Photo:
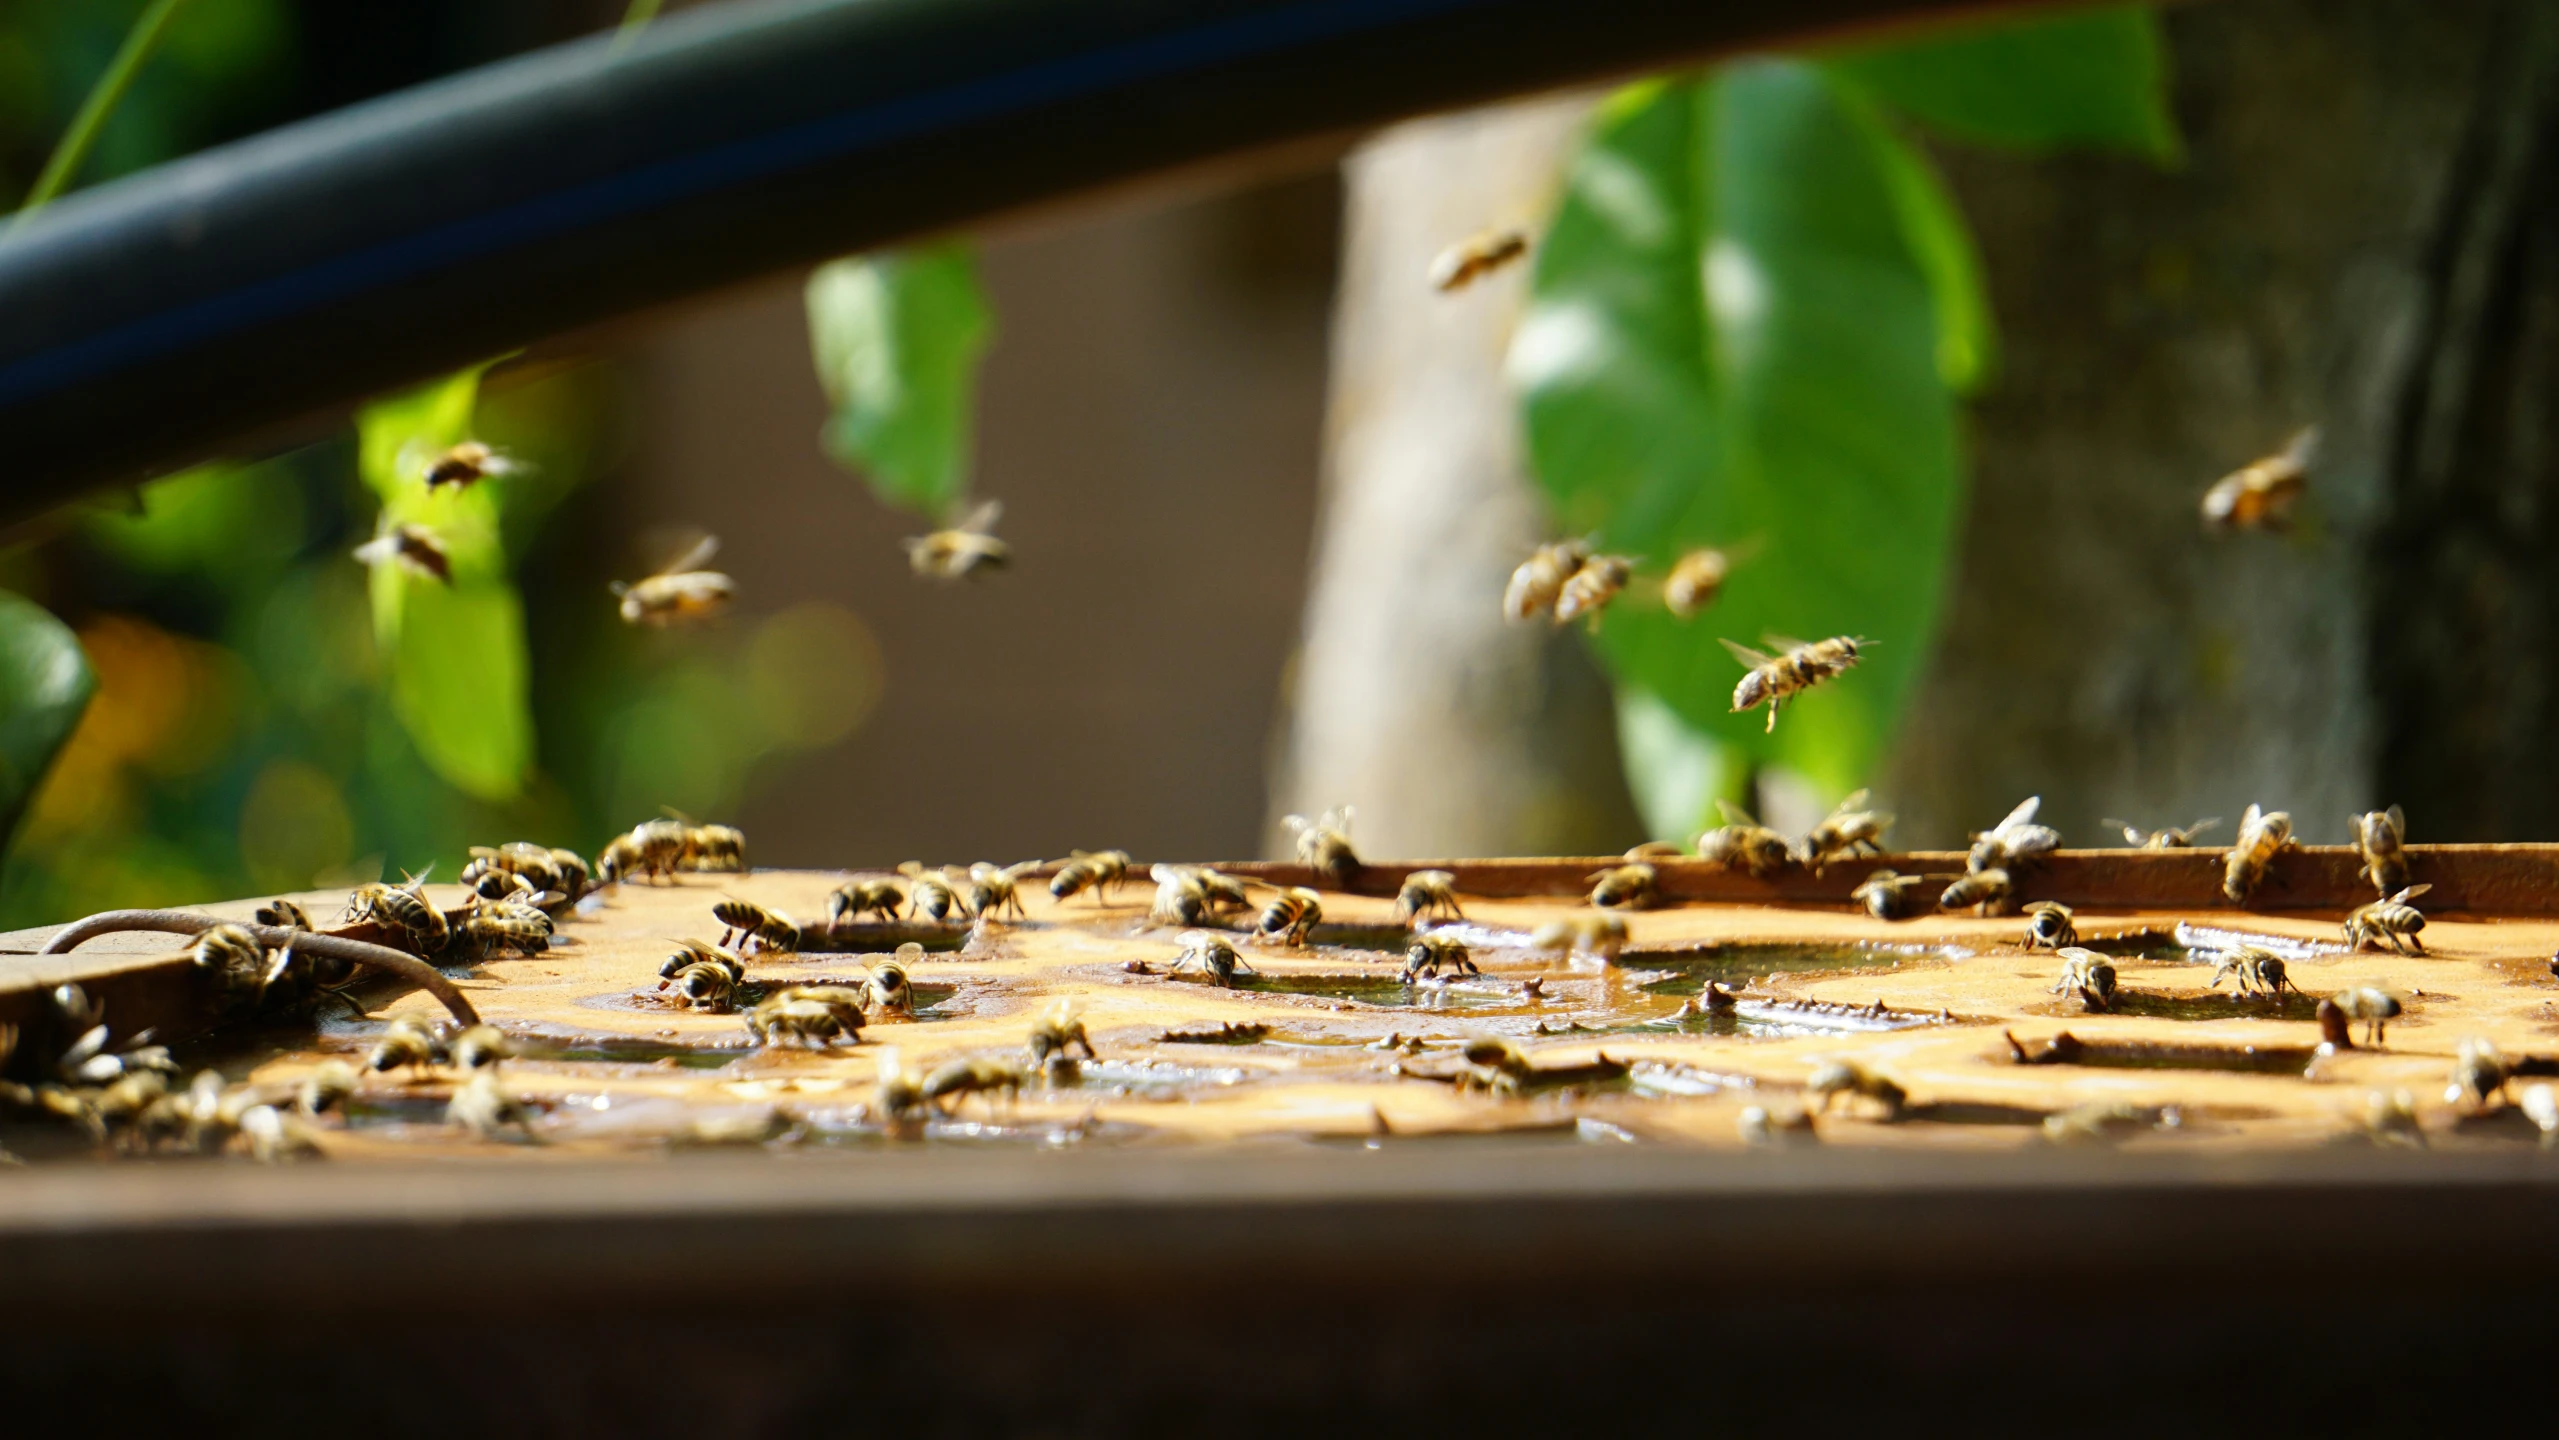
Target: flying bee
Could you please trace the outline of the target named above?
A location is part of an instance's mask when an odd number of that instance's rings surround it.
[[[633,583],[613,582],[608,588],[618,601],[620,614],[625,623],[660,628],[697,622],[716,616],[735,598],[736,582],[726,574],[701,568],[717,553],[718,538],[706,535],[685,553],[655,573]]]
[[[2040,796],[2032,796],[2018,805],[1991,830],[1974,834],[1968,857],[1968,869],[1975,871],[1997,868],[2015,869],[2059,847],[2061,837],[2055,829],[2033,822],[2040,808]]]
[[[2053,901],[2039,901],[2025,905],[2022,910],[2029,918],[2025,943],[2028,949],[2041,948],[2059,950],[2076,946],[2078,941],[2073,912],[2069,907]]]
[[[2431,884],[2420,884],[2401,889],[2385,898],[2365,905],[2349,913],[2343,921],[2344,937],[2352,950],[2380,949],[2384,945],[2401,954],[2425,954],[2418,932],[2425,926],[2425,918],[2410,902],[2431,889]]]
[[[1320,897],[1315,891],[1301,887],[1288,887],[1277,890],[1263,908],[1257,921],[1256,932],[1288,946],[1304,946],[1309,929],[1323,919]]]
[[[426,462],[422,468],[426,489],[431,493],[446,485],[465,488],[483,479],[517,473],[525,467],[513,457],[478,440],[467,440],[456,444]]]
[[[949,1061],[934,1071],[923,1086],[925,1101],[942,1106],[947,1114],[969,1095],[980,1095],[991,1109],[998,1093],[1013,1101],[1030,1078],[1019,1061],[1006,1057],[982,1057]]]
[[[1773,657],[1727,639],[1720,643],[1748,669],[1734,691],[1732,710],[1737,714],[1765,702],[1769,707],[1767,730],[1773,733],[1779,708],[1786,700],[1840,674],[1860,662],[1860,647],[1874,642],[1844,636],[1808,643],[1770,636],[1764,641],[1781,652]]]
[[[1416,922],[1427,915],[1439,913],[1453,919],[1464,919],[1455,894],[1456,874],[1445,870],[1428,869],[1409,872],[1400,886],[1396,902],[1398,920],[1408,923]]]
[[[519,1128],[527,1138],[536,1138],[531,1109],[503,1089],[494,1068],[475,1071],[461,1086],[457,1087],[447,1106],[447,1123],[465,1130],[477,1138],[488,1140],[510,1125]]]
[[[743,873],[749,869],[746,860],[746,840],[742,832],[734,827],[719,825],[700,825],[686,827],[679,854],[678,868],[699,872]]]
[[[976,506],[958,525],[904,541],[912,571],[919,577],[944,580],[958,580],[982,569],[1001,569],[1009,565],[1010,547],[990,533],[1002,514],[1001,502],[989,500]]]
[[[1623,916],[1605,912],[1586,913],[1542,924],[1529,938],[1532,948],[1545,952],[1581,953],[1612,961],[1628,941],[1628,929]]]
[[[454,1068],[471,1071],[492,1067],[520,1053],[517,1044],[498,1027],[486,1023],[465,1028],[449,1041],[449,1058]]]
[[[730,969],[720,964],[709,962],[695,962],[678,967],[668,979],[685,1008],[725,1014],[732,1007],[738,982]]]
[[[758,1045],[822,1049],[844,1032],[843,1017],[839,1008],[801,994],[799,987],[791,987],[767,997],[749,1010],[744,1023]],[[852,1012],[858,1017],[858,1007]]]
[[[1009,867],[998,867],[986,862],[976,862],[970,867],[968,900],[970,909],[981,918],[994,918],[998,911],[1010,910],[1012,919],[1023,919],[1026,912],[1019,899],[1018,884],[1021,877],[1045,862],[1035,860],[1018,863]]]
[[[2408,884],[2408,868],[2404,852],[2404,813],[2395,803],[2386,810],[2371,811],[2351,818],[2357,846],[2363,860],[2362,875],[2374,885],[2377,894],[2388,895]]]
[[[1850,898],[1879,920],[1893,920],[1907,918],[1916,913],[1918,901],[1911,892],[1939,878],[1922,875],[1901,875],[1889,869],[1878,869],[1853,891]]]
[[[1585,559],[1563,583],[1553,609],[1554,623],[1560,626],[1587,616],[1595,631],[1601,613],[1625,588],[1633,573],[1633,561],[1626,556],[1601,554]]]
[[[2444,1096],[2446,1104],[2465,1103],[2474,1110],[2486,1110],[2491,1098],[2504,1101],[2513,1070],[2496,1045],[2486,1038],[2473,1036],[2459,1041],[2455,1068]]]
[[[2243,996],[2255,995],[2279,1000],[2287,986],[2299,994],[2299,987],[2289,981],[2287,964],[2281,956],[2257,946],[2240,945],[2221,954],[2207,988],[2216,988],[2224,978],[2235,977],[2237,992]]]
[[[881,879],[851,881],[832,892],[828,898],[828,913],[830,926],[857,919],[866,914],[875,914],[887,921],[894,921],[906,903],[907,895],[895,882]]]
[[[909,880],[908,899],[913,914],[940,922],[961,909],[960,897],[945,872],[927,871],[919,862],[906,861],[897,868]]]
[[[741,957],[727,949],[689,938],[682,938],[675,941],[675,947],[658,970],[662,991],[682,969],[695,964],[713,964],[728,971],[733,985],[743,983],[745,972]]]
[[[1806,834],[1797,854],[1800,861],[1818,870],[1834,857],[1861,853],[1877,855],[1884,853],[1879,838],[1895,819],[1891,814],[1864,809],[1870,791],[1861,788],[1844,798],[1829,816]]]
[[[2010,872],[2005,868],[1993,867],[1971,871],[1947,887],[1940,896],[1939,905],[1944,910],[1974,909],[1976,913],[1984,916],[2005,913],[2013,897],[2013,884]]]
[[[257,908],[254,918],[259,924],[287,929],[310,930],[314,928],[308,913],[294,901],[278,897]]]
[[[725,928],[718,944],[727,946],[734,935],[742,954],[753,948],[768,951],[797,951],[803,938],[800,927],[786,915],[734,897],[724,897],[711,906],[713,915]]]
[[[1205,931],[1191,931],[1182,936],[1182,948],[1167,973],[1174,973],[1187,969],[1205,972],[1220,988],[1233,988],[1238,973],[1257,973],[1243,961],[1233,945],[1221,936]]]
[[[911,1016],[914,1008],[909,966],[922,962],[924,952],[921,946],[910,942],[900,946],[893,957],[873,965],[863,987],[870,1003],[868,1008],[881,1014]]]
[[[388,1024],[367,1055],[367,1066],[375,1072],[386,1072],[405,1066],[414,1073],[444,1063],[447,1047],[438,1032],[426,1023],[410,1017],[397,1017]]]
[[[1480,975],[1480,969],[1472,962],[1469,947],[1452,935],[1436,931],[1428,931],[1413,936],[1407,950],[1407,960],[1403,977],[1407,983],[1423,977],[1435,978],[1443,967],[1454,970],[1457,974],[1469,976]]]
[[[1644,860],[1631,862],[1594,873],[1587,878],[1592,887],[1589,897],[1590,904],[1603,908],[1645,908],[1655,901],[1658,893],[1658,869]]]
[[[2095,1012],[2110,1011],[2117,985],[2117,970],[2107,957],[2096,951],[2072,946],[2061,948],[2057,953],[2064,966],[2051,993],[2079,995],[2085,1008]]]
[[[1301,815],[1285,816],[1282,823],[1295,837],[1295,852],[1299,862],[1321,878],[1338,886],[1347,883],[1363,866],[1350,842],[1348,832],[1354,816],[1353,807],[1346,805],[1325,812],[1318,820],[1311,822]]]
[[[1034,1023],[1028,1037],[1027,1047],[1031,1064],[1035,1067],[1045,1066],[1053,1056],[1069,1056],[1074,1048],[1080,1048],[1086,1060],[1098,1058],[1084,1023],[1069,1000],[1062,1000]]]
[[[1107,892],[1123,881],[1132,861],[1127,852],[1115,849],[1096,852],[1073,851],[1070,858],[1050,879],[1049,890],[1053,898],[1060,901],[1089,890],[1097,901],[1103,900]]]
[[[1827,1115],[1834,1097],[1843,1094],[1855,1095],[1874,1101],[1884,1109],[1887,1119],[1898,1119],[1907,1104],[1907,1094],[1902,1085],[1854,1060],[1831,1060],[1818,1065],[1806,1081],[1806,1090],[1814,1099],[1813,1112]]]
[[[1699,859],[1730,868],[1741,868],[1763,880],[1780,869],[1791,859],[1794,852],[1784,837],[1729,801],[1719,799],[1716,806],[1726,823],[1721,827],[1701,833],[1696,842]]]
[[[2227,530],[2244,529],[2279,531],[2288,529],[2294,507],[2305,490],[2309,471],[2316,457],[2319,431],[2311,426],[2297,433],[2280,453],[2253,462],[2215,482],[2202,496],[2201,513],[2207,528]]]
[[[1515,622],[1526,621],[1553,611],[1567,582],[1591,555],[1588,541],[1574,539],[1554,542],[1539,547],[1515,569],[1507,585],[1503,604],[1506,617]]]
[[[2366,1044],[2377,1046],[2383,1041],[2387,1021],[2403,1015],[2403,1003],[2390,993],[2374,987],[2355,987],[2331,993],[2326,999],[2347,1021],[2362,1021],[2367,1025]]]
[[[2264,812],[2253,802],[2243,815],[2236,840],[2225,856],[2224,894],[2235,904],[2245,904],[2264,878],[2277,854],[2297,847],[2292,835],[2290,818],[2287,812]]]
[[[1530,245],[1527,233],[1515,227],[1497,227],[1477,233],[1440,251],[1429,266],[1429,281],[1434,290],[1446,294],[1466,288],[1480,278],[1505,267],[1525,256]]]
[[[2168,827],[2153,831],[2145,831],[2128,822],[2111,818],[2101,821],[2107,828],[2118,830],[2124,837],[2127,845],[2148,850],[2180,849],[2190,847],[2198,835],[2220,824],[2219,816],[2199,820],[2186,827]]]
[[[1729,572],[1730,559],[1723,550],[1702,548],[1683,555],[1672,567],[1664,585],[1664,604],[1671,614],[1683,620],[1692,618],[1715,601]]]
[[[385,525],[374,538],[357,547],[352,553],[359,562],[371,567],[394,565],[414,575],[452,585],[451,560],[440,537],[425,526],[402,522]]]

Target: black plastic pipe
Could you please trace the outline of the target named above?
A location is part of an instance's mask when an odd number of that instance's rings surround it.
[[[521,57],[271,132],[67,198],[0,242],[0,522],[29,517],[95,484],[181,466],[396,385],[646,306],[1148,172],[1513,94],[1868,25],[1992,7],[1938,0],[779,0],[707,7],[664,20],[621,49],[602,36]]]

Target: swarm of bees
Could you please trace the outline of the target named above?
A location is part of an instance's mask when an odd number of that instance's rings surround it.
[[[1635,583],[1639,561],[1633,556],[1597,553],[1590,539],[1568,539],[1541,544],[1511,573],[1502,602],[1505,616],[1516,623],[1546,615],[1558,626],[1583,618],[1595,628],[1600,614]],[[1682,554],[1658,583],[1664,608],[1676,618],[1687,621],[1711,606],[1719,596],[1735,559],[1731,551],[1704,546]]]

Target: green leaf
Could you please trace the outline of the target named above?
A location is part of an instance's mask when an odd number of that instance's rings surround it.
[[[369,406],[358,415],[358,472],[382,502],[382,522],[422,524],[441,540],[453,570],[450,587],[392,565],[373,566],[368,582],[378,650],[386,660],[394,711],[428,766],[449,783],[482,800],[505,800],[520,794],[533,764],[534,738],[528,694],[529,659],[521,606],[500,538],[507,480],[499,479],[427,493],[423,469],[437,454],[470,435],[482,366],[473,368]]]
[[[1838,88],[1842,103],[1867,131],[1910,252],[1928,281],[1937,323],[1937,363],[1942,378],[1959,394],[1973,395],[1986,385],[1996,367],[1997,333],[1978,249],[1962,213],[1933,163],[1923,151],[1903,138],[1877,108],[1850,86]]]
[[[1960,493],[1954,400],[1940,371],[1936,299],[1910,244],[1888,153],[1817,69],[1794,61],[1739,64],[1704,82],[1646,87],[1607,107],[1569,174],[1566,196],[1537,262],[1531,307],[1512,346],[1533,465],[1566,533],[1595,533],[1604,548],[1637,555],[1653,575],[1690,547],[1719,543],[1738,556],[1720,601],[1693,621],[1681,622],[1634,590],[1605,616],[1597,647],[1621,686],[1643,690],[1742,765],[1775,760],[1839,791],[1863,782],[1902,712],[1932,637]],[[1761,712],[1730,714],[1731,690],[1743,673],[1717,637],[1758,645],[1768,636],[1854,635],[1875,641],[1856,670],[1790,703],[1772,735]]]
[[[836,461],[866,474],[882,502],[936,516],[947,512],[966,487],[977,366],[991,335],[991,312],[980,284],[972,250],[958,243],[844,260],[819,267],[808,284],[806,298],[815,367],[833,409],[821,440]]]
[[[69,737],[92,696],[96,682],[85,655],[71,631],[43,608],[14,593],[0,591],[0,851],[4,849],[52,760]]]
[[[2168,95],[2166,48],[2154,13],[2144,6],[2111,6],[2029,21],[1972,26],[1915,39],[1834,52],[1824,62],[1828,70],[1879,100],[1954,139],[2033,153],[2076,146],[2121,151],[2168,164],[2180,158],[2181,146]]]
[[[1679,714],[1647,690],[1627,684],[1616,694],[1616,718],[1622,760],[1632,794],[1650,838],[1684,844],[1704,828],[1714,799],[1737,798],[1742,777],[1728,761],[1728,751],[1687,723]]]

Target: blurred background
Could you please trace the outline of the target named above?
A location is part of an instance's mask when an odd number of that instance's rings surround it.
[[[1694,833],[1723,798],[1800,829],[1854,785],[1871,785],[1905,846],[1954,844],[2033,793],[2074,844],[2112,843],[2101,817],[2157,826],[2287,807],[2308,840],[2343,841],[2350,810],[2404,802],[2416,841],[2552,839],[2559,787],[2539,743],[2556,716],[2546,398],[2559,306],[2550,260],[2559,15],[2528,0],[2230,0],[2090,12],[2140,95],[2099,116],[2055,49],[1980,81],[1981,47],[1752,60],[1634,92],[1556,96],[1415,123],[1338,149],[1011,219],[971,236],[993,329],[975,388],[964,489],[1003,501],[1010,571],[946,586],[912,577],[898,541],[932,526],[831,456],[803,274],[510,356],[464,397],[471,432],[531,462],[502,486],[503,559],[521,596],[524,701],[459,683],[426,700],[394,683],[353,549],[378,512],[359,434],[167,478],[0,540],[0,580],[77,633],[98,686],[0,865],[0,926],[459,866],[463,846],[521,837],[588,848],[664,807],[745,827],[758,864],[835,866],[1055,856],[1074,845],[1201,859],[1277,852],[1279,814],[1356,804],[1355,838],[1372,854],[1601,853]],[[621,20],[601,0],[191,0],[103,133],[82,184]],[[23,192],[143,6],[139,0],[0,0],[0,198]],[[1709,541],[1736,555],[1728,608],[1674,631],[1637,584],[1597,634],[1502,619],[1503,581],[1539,540],[1590,530],[1654,563]],[[1720,339],[1640,334],[1668,303],[1629,276],[1699,277],[1694,253],[1642,270],[1643,147],[1682,124],[1722,138],[1702,298]],[[1711,642],[1792,613],[1804,631],[1880,637],[1871,666],[1789,712],[1775,740],[1719,712],[1739,669]],[[622,625],[606,584],[650,573],[699,529],[716,533],[742,599],[713,627],[657,633]],[[2204,487],[2315,423],[2323,444],[2299,522],[2285,533],[2207,534],[2196,513]],[[1423,277],[1451,241],[1506,223],[1540,237],[1539,255],[1445,296]],[[1801,178],[1846,135],[1873,166],[1822,192]],[[1883,270],[1854,250],[1858,203],[1896,216]],[[1752,256],[1827,254],[1844,223],[1834,271],[1751,270]],[[2022,72],[2062,98],[2001,121]],[[1743,342],[1810,358],[1768,380]]]

